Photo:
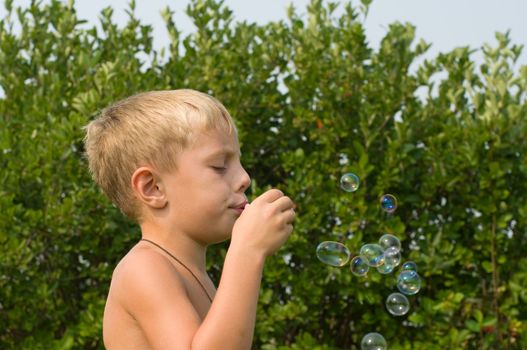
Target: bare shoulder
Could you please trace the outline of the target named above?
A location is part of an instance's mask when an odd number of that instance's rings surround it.
[[[129,251],[126,255],[119,263],[114,270],[111,281],[120,287],[124,285],[127,289],[132,286],[147,280],[153,283],[158,276],[169,277],[175,283],[180,283],[183,288],[182,280],[177,271],[166,257],[148,248],[136,246]]]
[[[119,263],[114,270],[112,277],[112,287],[127,310],[133,312],[142,301],[143,294],[147,294],[149,299],[163,298],[163,294],[168,294],[173,298],[178,296],[185,299],[188,297],[184,282],[180,275],[168,259],[164,256],[148,248],[135,246]]]
[[[199,327],[200,321],[195,309],[190,300],[182,277],[166,257],[150,249],[136,246],[119,262],[113,273],[108,302],[119,306],[123,312],[130,315],[146,342],[154,348],[161,347],[168,342],[185,346],[191,343],[193,335]]]

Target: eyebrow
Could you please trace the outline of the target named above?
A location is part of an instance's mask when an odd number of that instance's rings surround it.
[[[237,151],[239,152],[232,151],[234,150],[223,148],[225,149],[220,149],[210,153],[210,154],[207,155],[207,159],[214,158],[220,156],[224,156],[231,157],[237,155],[240,157],[242,155],[240,150]]]

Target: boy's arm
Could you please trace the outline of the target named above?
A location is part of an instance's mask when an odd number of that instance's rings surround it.
[[[258,298],[265,258],[277,250],[285,241],[293,230],[292,222],[295,216],[294,203],[279,190],[270,190],[259,197],[248,207],[244,211],[236,223],[234,228],[230,246],[225,260],[221,280],[213,303],[203,323],[194,337],[192,349],[250,349],[252,344]]]
[[[194,337],[192,349],[250,349],[252,344],[260,285],[265,257],[254,257],[246,252],[229,249],[224,264],[222,276],[212,305],[204,321]]]

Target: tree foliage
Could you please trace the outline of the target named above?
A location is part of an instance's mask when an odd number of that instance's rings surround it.
[[[511,43],[507,34],[496,33],[496,44],[483,46],[484,63],[475,64],[472,48],[462,47],[417,64],[430,45],[415,38],[415,27],[406,23],[391,23],[378,49],[373,49],[365,35],[363,21],[370,1],[362,0],[358,6],[313,0],[302,17],[291,5],[287,20],[260,25],[235,21],[234,14],[219,1],[193,0],[186,10],[197,31],[182,38],[170,8],[162,11],[171,40],[169,48],[153,50],[152,28],[138,21],[131,1],[126,26],[116,26],[110,6],[101,12],[99,27],[89,26],[76,11],[73,3],[33,1],[27,8],[14,8],[11,0],[5,1],[6,15],[0,19],[0,334],[1,349],[102,349],[102,313],[112,271],[119,258],[140,238],[138,228],[122,216],[101,194],[90,179],[83,153],[83,126],[110,102],[141,91],[189,87],[213,94],[226,105],[238,123],[245,165],[253,179],[250,198],[271,186],[283,189],[298,203],[298,218],[290,241],[265,267],[254,344],[255,349],[358,349],[363,334],[376,330],[384,335],[391,349],[527,349],[527,231],[527,142],[527,67],[516,65],[522,48]],[[323,240],[339,240],[356,253],[363,243],[374,241],[385,231],[401,237],[405,258],[417,262],[424,284],[419,294],[410,298],[412,311],[406,316],[395,319],[384,310],[384,299],[394,288],[393,277],[372,273],[363,279],[352,275],[347,267],[339,269],[323,265],[315,258],[315,247]],[[337,185],[340,175],[352,171],[361,177],[361,187],[353,194],[342,192]],[[384,193],[396,194],[400,208],[391,216],[383,215],[377,200]],[[226,244],[210,250],[209,269],[218,281]]]

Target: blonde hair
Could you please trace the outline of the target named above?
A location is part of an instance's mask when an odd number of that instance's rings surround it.
[[[236,133],[234,122],[225,107],[212,96],[190,89],[145,92],[124,99],[102,110],[99,116],[85,127],[85,148],[91,174],[95,181],[109,198],[124,214],[137,221],[141,221],[141,208],[131,186],[131,176],[139,166],[149,165],[160,171],[170,171],[176,168],[176,155],[191,144],[195,133],[212,129],[225,131],[229,133]]]

